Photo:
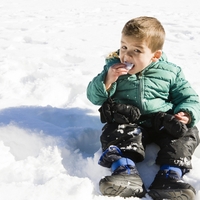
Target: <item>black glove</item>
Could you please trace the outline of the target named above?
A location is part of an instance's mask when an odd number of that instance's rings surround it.
[[[135,122],[139,119],[141,115],[140,110],[136,107],[131,105],[121,104],[117,104],[113,105],[113,112],[114,120],[119,123],[122,124],[134,123]]]
[[[152,123],[154,127],[157,132],[161,131],[163,129],[168,130],[166,131],[174,137],[174,138],[178,138],[183,136],[188,130],[187,126],[175,118],[173,115],[161,112],[158,112],[153,119],[153,121]]]
[[[120,124],[124,124],[133,123],[137,120],[138,120],[141,114],[140,115],[140,110],[136,107],[131,105],[119,104],[118,104],[115,102],[110,98],[108,98],[99,109],[101,121],[103,123],[109,123],[116,122]]]
[[[108,98],[102,105],[99,109],[101,122],[104,123],[112,123],[113,121],[113,113],[112,108],[114,104],[114,101],[110,98]]]

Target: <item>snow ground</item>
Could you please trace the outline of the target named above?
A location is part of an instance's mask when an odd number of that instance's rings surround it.
[[[200,94],[199,81],[200,68],[198,66],[200,62],[200,25],[199,4],[198,0],[187,1],[183,0],[172,1],[142,0],[135,2],[131,0],[122,1],[118,0],[86,0],[82,1],[76,0],[34,0],[30,1],[22,0],[0,0],[0,19],[1,23],[0,30],[0,81],[0,195],[2,200],[56,200],[79,200],[87,196],[87,200],[119,200],[124,198],[116,197],[105,197],[100,194],[98,188],[98,179],[111,172],[97,165],[101,153],[99,139],[102,125],[99,120],[98,107],[91,104],[86,97],[86,88],[90,80],[100,72],[104,64],[105,55],[119,47],[121,29],[128,20],[138,16],[145,15],[157,17],[164,25],[167,35],[166,42],[164,50],[170,61],[179,65],[183,68],[185,75],[196,91]],[[147,188],[150,184],[159,168],[153,164],[158,149],[153,144],[147,147],[146,160],[142,163],[138,164],[138,168]],[[200,199],[200,148],[198,147],[193,157],[193,170],[183,178],[195,187],[197,194],[197,199]],[[151,199],[148,195],[142,199]]]

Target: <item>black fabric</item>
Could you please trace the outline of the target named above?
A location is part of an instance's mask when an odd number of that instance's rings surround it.
[[[113,107],[114,112],[113,114],[115,122],[117,122],[121,124],[128,123],[132,123],[136,122],[139,118],[141,114],[140,113],[139,109],[138,108],[131,105],[119,104],[115,104]]]
[[[99,109],[101,122],[104,123],[112,123],[113,119],[112,108],[114,103],[111,98],[108,98]]]
[[[101,122],[104,123],[109,123],[116,122],[120,124],[125,124],[132,123],[136,122],[139,118],[141,114],[139,109],[137,107],[130,105],[122,104],[118,104],[115,102],[110,98],[108,98],[99,109]]]
[[[113,162],[114,162],[120,159],[121,157],[121,151],[117,149],[119,147],[111,146],[110,147],[106,149],[100,158],[98,164],[104,167],[110,168]]]
[[[135,124],[124,124],[120,125],[116,123],[111,123],[113,124],[106,124],[103,128],[102,134],[100,138],[102,146],[103,151],[104,151],[111,145],[116,145],[121,151],[123,155],[123,157],[125,157],[129,158],[135,162],[139,162],[143,160],[144,158],[144,152],[145,148],[143,145],[143,137],[142,137],[145,133],[142,134],[143,129]]]
[[[139,127],[135,124],[129,125],[131,124],[120,125],[116,123],[106,124],[102,130],[102,134],[100,138],[102,146],[104,152],[110,145],[114,145],[118,147],[122,152],[124,157],[129,158],[135,162],[140,162],[144,159],[145,155],[145,149],[146,145],[152,142],[156,143],[160,148],[156,160],[156,164],[161,165],[168,164],[173,166],[177,166],[183,169],[191,169],[192,167],[191,162],[191,158],[195,150],[199,143],[199,133],[197,127],[189,128],[187,132],[183,135],[185,136],[176,139],[163,128],[159,133],[152,128],[147,128],[139,126]],[[133,132],[139,132],[139,135]]]
[[[145,149],[146,145],[153,142],[157,144],[160,148],[160,149],[157,155],[156,162],[159,165],[164,165],[166,164],[179,167],[186,172],[192,168],[191,162],[191,158],[194,152],[200,141],[199,136],[199,132],[197,127],[187,128],[187,126],[179,121],[172,115],[172,111],[170,110],[165,113],[161,112],[149,114],[141,117],[140,111],[136,107],[128,105],[122,104],[117,104],[110,98],[102,105],[102,106],[99,110],[101,114],[101,120],[103,123],[107,122],[102,130],[102,134],[100,138],[101,144],[104,152],[110,145],[114,145],[118,147],[121,151],[123,155],[122,156],[130,159],[136,162],[140,162],[144,159],[145,155]],[[146,124],[140,122],[144,120],[150,122],[147,127]],[[140,123],[139,127],[137,123]]]
[[[159,133],[162,129],[167,129],[165,130],[175,138],[179,138],[183,136],[188,130],[187,126],[175,118],[173,115],[162,112],[158,112],[152,119],[152,124],[155,130],[155,131]]]
[[[199,132],[196,126],[191,128],[189,128],[187,132],[181,137],[177,139],[173,139],[175,138],[169,134],[163,130],[163,131],[156,135],[155,143],[160,147],[160,151],[159,151],[157,156],[156,163],[160,165],[168,164],[173,166],[177,166],[181,168],[191,169],[192,168],[191,159],[194,152],[200,141],[199,136]]]

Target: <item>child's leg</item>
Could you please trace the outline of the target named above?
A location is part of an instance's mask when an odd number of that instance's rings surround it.
[[[122,157],[127,157],[134,161],[135,162],[140,162],[144,160],[146,143],[147,134],[146,134],[145,130],[138,126],[134,124],[124,124],[120,125],[116,123],[111,123],[113,124],[107,124],[103,127],[102,132],[100,139],[103,151],[105,151],[110,145],[114,145],[118,147],[122,152],[124,156]]]
[[[192,168],[191,163],[191,159],[194,152],[196,148],[199,144],[199,133],[197,127],[192,127],[194,128],[189,128],[187,132],[184,135],[184,136],[177,139],[174,139],[168,135],[164,133],[160,133],[161,136],[159,138],[156,143],[160,146],[160,150],[157,157],[156,162],[159,165],[164,165],[166,164],[179,167],[183,169],[190,169]]]
[[[195,197],[195,189],[190,185],[182,180],[182,176],[192,168],[191,163],[191,159],[194,152],[199,143],[199,134],[197,129],[198,128],[194,127],[189,129],[183,136],[177,139],[173,139],[168,133],[160,132],[160,136],[157,135],[159,139],[158,138],[156,142],[160,147],[156,161],[157,164],[161,166],[160,170],[156,176],[154,180],[149,189],[150,189],[149,195],[154,198],[158,198],[163,199],[161,198],[172,199],[182,199],[184,196],[184,199],[193,200]]]
[[[145,195],[146,191],[144,187],[143,183],[135,166],[135,162],[142,161],[144,158],[144,148],[142,144],[142,133],[140,128],[135,125],[127,124],[120,125],[116,124],[107,124],[103,129],[101,137],[102,148],[104,151],[102,155],[99,160],[99,165],[106,167],[111,168],[112,174],[111,176],[107,176],[101,179],[99,184],[100,186],[100,190],[103,195],[112,196],[120,196],[127,197],[134,196],[141,197]]]

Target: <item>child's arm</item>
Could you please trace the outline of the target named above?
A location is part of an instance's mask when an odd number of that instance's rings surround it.
[[[115,93],[117,85],[116,82],[119,76],[124,75],[122,74],[127,74],[128,70],[126,69],[126,65],[121,63],[118,53],[118,51],[117,51],[115,52],[114,52],[106,58],[106,65],[104,66],[104,70],[94,78],[93,79],[88,85],[87,90],[87,97],[93,104],[97,105],[101,105],[105,102],[108,97],[108,96],[112,96]]]
[[[181,69],[180,67],[179,70],[170,91],[171,97],[171,101],[174,105],[174,109],[175,117],[185,124],[189,127],[191,127],[195,125],[200,119],[200,106],[199,97],[197,93],[194,90],[189,83],[185,78]]]
[[[109,94],[106,90],[104,82],[107,73],[107,69],[105,65],[104,68],[104,70],[99,74],[95,77],[94,77],[92,81],[90,81],[87,87],[87,96],[88,100],[89,100],[95,105],[102,105],[106,100],[109,96]]]
[[[121,63],[116,63],[118,64],[115,64],[110,67],[107,65],[105,66],[103,71],[95,77],[93,79],[88,85],[87,90],[87,97],[93,104],[97,105],[101,105],[105,102],[109,95],[111,96],[115,93],[116,87],[116,81],[120,75],[127,74],[128,70],[124,67],[126,67],[126,65]]]

